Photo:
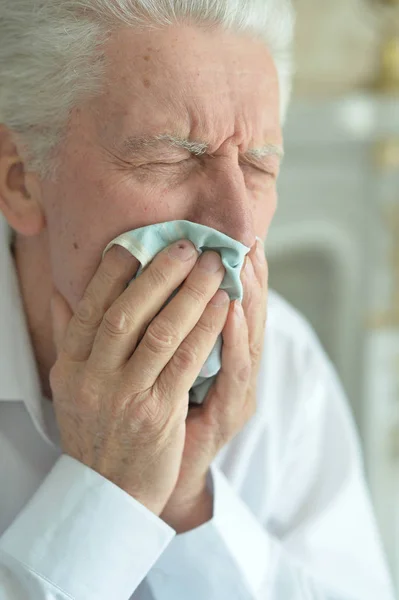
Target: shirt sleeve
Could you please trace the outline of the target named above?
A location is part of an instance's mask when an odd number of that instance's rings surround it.
[[[175,535],[175,531],[145,507],[111,482],[93,470],[67,455],[62,455],[26,506],[0,539],[0,600],[111,600],[128,600]]]
[[[352,600],[393,600],[394,596],[365,483],[356,433],[342,390],[332,369],[318,368],[308,372],[299,411],[286,441],[285,459],[279,466],[279,483],[269,495],[270,506],[263,521],[256,518],[220,470],[212,465],[210,475],[214,496],[214,511],[212,520],[196,529],[176,536],[146,578],[155,600],[174,600],[182,598],[193,600],[266,600]],[[252,493],[267,497],[264,490],[253,488]]]

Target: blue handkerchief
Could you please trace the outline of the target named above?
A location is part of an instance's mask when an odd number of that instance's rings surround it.
[[[207,250],[214,250],[220,254],[226,273],[220,288],[227,291],[231,300],[243,300],[243,289],[240,278],[240,274],[246,257],[250,250],[247,246],[212,228],[187,221],[173,221],[169,222],[151,225],[124,233],[110,242],[105,249],[103,255],[115,244],[121,245],[140,261],[140,267],[134,279],[140,276],[143,270],[153,259],[160,252],[166,247],[182,239],[188,239],[195,245],[200,254]],[[222,336],[220,336],[205,363],[190,392],[190,401],[201,405],[221,367]]]

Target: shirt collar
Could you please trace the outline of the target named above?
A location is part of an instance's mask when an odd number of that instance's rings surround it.
[[[10,246],[11,242],[12,232],[4,217],[0,213],[0,280],[1,284],[0,303],[0,402],[23,401],[36,428],[45,441],[53,445],[58,445],[59,440],[53,406],[51,402],[42,395],[39,375],[32,345],[28,329],[17,275]]]

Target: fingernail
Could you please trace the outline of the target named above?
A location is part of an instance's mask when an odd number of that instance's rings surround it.
[[[222,290],[218,290],[218,291],[211,300],[210,303],[213,305],[217,306],[221,306],[227,304],[228,301],[229,303],[229,297],[226,291]]]
[[[180,259],[178,260],[186,261],[193,257],[196,252],[196,248],[194,246],[190,241],[186,240],[181,240],[170,247],[168,252],[171,257],[175,259]]]
[[[222,266],[222,262],[220,256],[215,252],[205,252],[201,257],[199,263],[199,267],[210,272],[217,272],[220,268]]]

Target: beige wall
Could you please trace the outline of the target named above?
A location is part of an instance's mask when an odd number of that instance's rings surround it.
[[[297,95],[327,95],[338,94],[356,88],[366,87],[374,80],[378,62],[378,52],[381,27],[381,19],[377,19],[380,9],[371,10],[369,0],[294,0],[298,12],[296,51],[296,62],[297,70],[295,91]]]

